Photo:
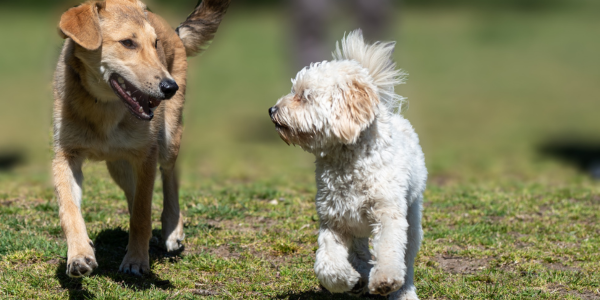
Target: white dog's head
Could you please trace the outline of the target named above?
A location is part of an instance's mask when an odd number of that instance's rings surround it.
[[[281,138],[287,143],[296,144],[311,152],[335,145],[355,143],[363,130],[372,124],[381,109],[393,109],[401,103],[402,98],[394,93],[394,86],[402,82],[404,74],[396,69],[391,59],[394,43],[376,43],[372,45],[365,44],[361,32],[357,30],[349,34],[342,42],[342,51],[338,45],[333,61],[316,63],[300,71],[292,81],[293,85],[291,93],[279,99],[275,106],[269,109],[269,113]]]

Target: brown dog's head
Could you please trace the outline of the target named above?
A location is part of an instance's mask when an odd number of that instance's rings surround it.
[[[161,60],[162,47],[155,31],[147,19],[145,5],[137,0],[108,0],[104,2],[88,2],[70,9],[62,15],[59,25],[60,33],[63,38],[70,38],[76,43],[74,55],[82,61],[81,69],[82,83],[91,94],[99,100],[107,102],[121,99],[136,117],[143,120],[151,120],[155,109],[161,101],[173,97],[179,88]]]

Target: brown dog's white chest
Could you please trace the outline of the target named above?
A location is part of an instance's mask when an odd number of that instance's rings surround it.
[[[76,151],[93,160],[110,160],[127,158],[138,155],[146,151],[157,141],[157,135],[160,130],[163,117],[163,109],[157,110],[157,117],[151,121],[140,120],[131,115],[121,102],[105,103],[90,100],[82,102],[80,98],[79,101],[63,104],[59,110],[55,111],[55,139],[63,149],[68,149]]]

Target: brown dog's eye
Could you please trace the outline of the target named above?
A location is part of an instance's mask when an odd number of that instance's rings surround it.
[[[155,49],[157,49],[158,43],[158,38],[155,42]]]
[[[130,39],[124,39],[126,40],[121,40],[120,43],[125,47],[129,49],[134,49],[135,47],[135,46],[134,42]]]

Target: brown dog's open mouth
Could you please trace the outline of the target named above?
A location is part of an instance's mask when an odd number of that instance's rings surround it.
[[[133,115],[142,120],[152,120],[154,115],[153,112],[157,106],[158,107],[161,102],[161,100],[152,97],[144,93],[138,89],[132,84],[119,75],[115,73],[111,75],[109,80],[111,86],[116,94],[125,104]]]

